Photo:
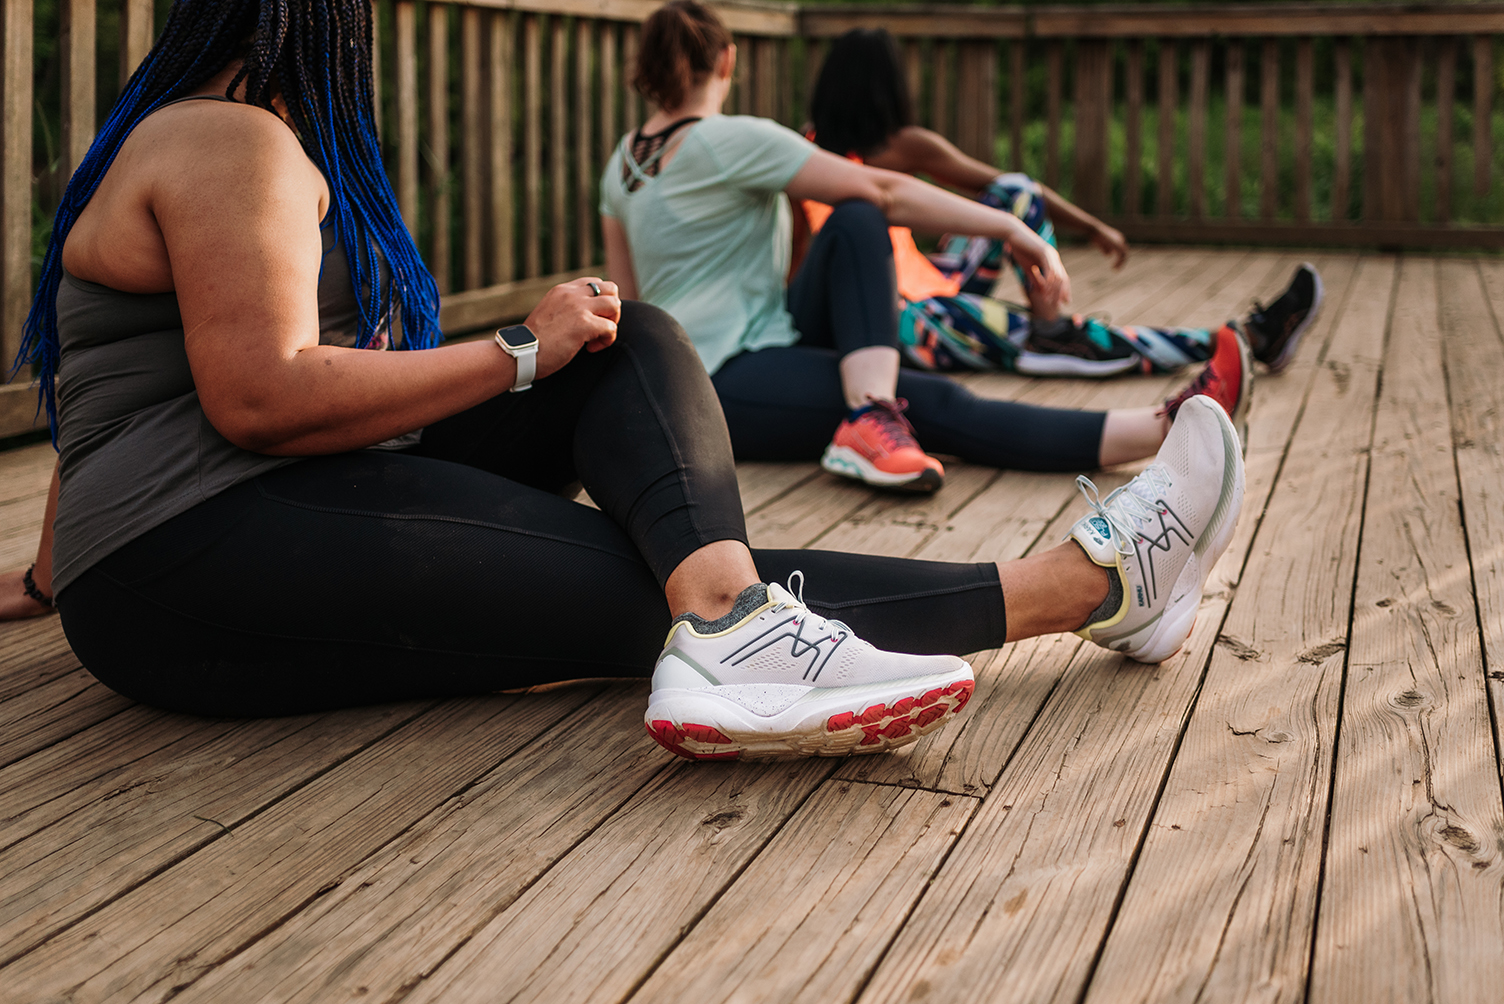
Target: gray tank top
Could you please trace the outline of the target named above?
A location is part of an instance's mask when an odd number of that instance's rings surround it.
[[[182,322],[175,293],[130,294],[63,274],[56,301],[61,354],[57,382],[61,487],[55,524],[53,586],[59,592],[93,564],[140,535],[238,483],[300,459],[259,454],[236,447],[214,429],[201,408],[185,350]],[[324,232],[325,254],[318,287],[320,344],[354,347],[359,329],[358,307],[344,250],[335,244],[331,226]],[[396,449],[418,442],[420,430],[380,445]]]

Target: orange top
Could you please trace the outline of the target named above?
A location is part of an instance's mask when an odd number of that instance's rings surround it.
[[[917,247],[910,229],[905,227],[890,227],[889,231],[893,249],[899,295],[912,302],[939,296],[956,296],[960,290],[960,279],[946,278]],[[812,233],[817,233],[832,212],[831,206],[811,200],[803,200],[802,206]],[[862,164],[862,158],[851,153],[847,158]]]

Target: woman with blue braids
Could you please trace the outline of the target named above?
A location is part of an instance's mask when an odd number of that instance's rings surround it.
[[[49,582],[69,641],[83,664],[112,689],[157,706],[213,715],[272,715],[419,697],[482,694],[588,676],[654,676],[646,726],[658,741],[686,758],[877,752],[912,741],[959,713],[973,688],[970,666],[954,654],[1002,645],[1006,638],[1074,628],[1143,658],[1161,658],[1183,640],[1126,612],[1135,585],[1119,573],[1144,503],[1111,495],[1082,524],[1094,537],[1020,562],[942,563],[749,548],[726,426],[713,389],[683,331],[666,315],[587,277],[551,289],[522,324],[494,339],[429,349],[437,341],[436,293],[395,208],[372,129],[370,5],[365,0],[180,0],[66,192],[29,322],[29,355],[55,376],[60,483]],[[1187,424],[1178,452],[1208,471],[1156,475],[1155,489],[1186,493],[1190,541],[1210,534],[1213,555],[1235,519],[1242,470],[1213,405]],[[1198,585],[1150,610],[1153,625],[1173,623]],[[581,481],[599,511],[560,496]]]

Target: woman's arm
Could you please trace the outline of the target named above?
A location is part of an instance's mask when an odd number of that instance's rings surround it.
[[[1028,270],[1040,293],[1060,302],[1069,301],[1069,280],[1056,250],[1013,215],[930,185],[907,174],[860,165],[822,150],[815,153],[785,189],[792,198],[803,198],[831,204],[855,198],[877,204],[891,223],[930,232],[957,232],[1005,240],[1015,261]]]
[[[869,165],[912,174],[925,174],[939,182],[973,194],[981,192],[1000,173],[997,168],[968,156],[939,134],[916,126],[909,126],[899,131],[882,151],[868,158]],[[1056,226],[1085,235],[1102,253],[1114,258],[1113,267],[1120,268],[1128,257],[1128,246],[1122,233],[1064,198],[1047,186],[1039,184],[1050,216]]]
[[[621,299],[636,300],[639,296],[630,247],[624,227],[616,217],[602,214],[601,218],[602,232],[606,258],[606,271],[616,284]]]
[[[459,412],[512,387],[516,362],[489,340],[418,352],[381,352],[319,345],[317,287],[322,251],[319,222],[322,181],[289,131],[271,116],[224,116],[214,126],[183,135],[178,142],[191,148],[163,152],[146,191],[168,258],[184,325],[186,350],[204,413],[221,434],[243,448],[276,455],[335,453],[368,446]],[[613,287],[603,283],[607,295],[591,297],[582,279],[551,290],[527,319],[540,341],[536,374],[541,380],[567,363],[581,347],[602,348],[613,340],[620,306]]]

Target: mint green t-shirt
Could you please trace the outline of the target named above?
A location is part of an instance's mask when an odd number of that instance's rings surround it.
[[[717,115],[689,125],[669,163],[634,192],[628,192],[622,177],[623,158],[630,158],[630,136],[624,138],[606,165],[601,186],[601,213],[619,220],[630,244],[639,298],[667,311],[686,329],[708,372],[714,373],[728,358],[742,351],[794,344],[800,338],[785,307],[785,279],[790,259],[791,224],[789,205],[781,192],[818,148],[796,133],[772,121],[755,117]]]

